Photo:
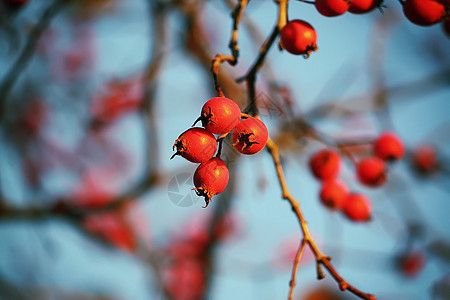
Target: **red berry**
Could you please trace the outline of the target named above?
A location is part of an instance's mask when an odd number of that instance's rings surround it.
[[[348,189],[346,185],[342,182],[337,180],[328,180],[323,183],[320,193],[320,199],[322,203],[326,206],[331,209],[339,210],[344,207],[345,201],[348,195]]]
[[[423,173],[430,173],[437,169],[438,164],[437,157],[437,153],[435,148],[429,145],[421,145],[413,151],[413,161],[414,165],[417,169],[419,171]]]
[[[393,161],[403,158],[405,150],[402,142],[398,136],[393,133],[387,132],[380,135],[374,144],[374,149],[376,156],[384,160],[389,161]]]
[[[380,6],[382,2],[382,0],[352,0],[349,8],[348,11],[355,14],[362,14],[367,13]]]
[[[417,275],[424,268],[425,264],[425,256],[422,252],[418,251],[416,252],[410,252],[406,253],[399,257],[398,265],[400,272],[404,275],[408,277],[413,277]]]
[[[189,129],[182,133],[179,137],[175,142],[173,148],[177,147],[177,151],[171,158],[171,159],[177,155],[179,155],[190,161],[194,163],[200,163],[205,162],[212,158],[217,148],[217,143],[215,137],[208,131],[206,129],[194,127]]]
[[[321,14],[328,17],[332,17],[344,14],[349,8],[350,6],[351,1],[345,0],[316,0],[314,3],[316,8],[320,14]]]
[[[365,185],[373,187],[377,187],[383,185],[387,179],[386,170],[386,166],[383,160],[377,157],[368,157],[359,162],[357,166],[357,175],[361,183],[365,184]]]
[[[292,20],[285,25],[282,29],[280,34],[282,46],[290,53],[298,55],[302,54],[308,57],[310,53],[317,50],[316,42],[317,40],[317,34],[314,28],[308,23],[304,21],[300,20]]]
[[[223,97],[216,97],[207,101],[202,108],[201,114],[194,124],[201,120],[203,127],[212,133],[217,134],[222,134],[227,133],[233,130],[239,122],[241,118],[241,112],[239,107],[233,100]]]
[[[424,26],[429,26],[438,23],[442,18],[445,14],[445,10],[444,5],[436,1],[432,0],[406,0],[403,5],[403,11],[406,17],[413,23],[417,25]]]
[[[369,199],[365,196],[361,194],[350,194],[345,201],[344,212],[345,214],[350,220],[358,222],[368,221],[371,217],[371,203]]]
[[[228,182],[229,176],[228,168],[223,161],[219,158],[215,157],[206,162],[202,163],[195,171],[193,180],[194,180],[195,189],[198,195],[205,197],[206,205],[205,207],[207,207],[213,196],[222,192],[226,187]]]
[[[265,125],[261,120],[254,118],[249,118],[240,122],[236,127],[233,133],[233,145],[240,153],[248,155],[254,154],[258,152],[263,149],[268,139],[268,131]]]
[[[340,168],[340,164],[341,160],[339,154],[335,150],[329,149],[324,149],[317,152],[310,158],[309,165],[312,172],[315,177],[320,180],[327,180],[336,178],[339,172]]]

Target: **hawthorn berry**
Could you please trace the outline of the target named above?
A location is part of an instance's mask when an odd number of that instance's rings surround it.
[[[190,161],[194,163],[200,163],[205,162],[212,158],[217,148],[217,143],[214,135],[205,129],[196,127],[189,129],[182,133],[174,143],[173,148],[177,148],[176,152],[171,158],[171,159],[177,155],[179,155]]]
[[[376,156],[386,161],[393,161],[401,159],[404,155],[405,150],[402,142],[398,136],[393,133],[387,132],[380,135],[374,143],[374,151]]]
[[[224,134],[229,132],[233,130],[239,122],[241,118],[241,111],[239,107],[233,100],[223,97],[214,97],[205,103],[202,108],[200,117],[195,121],[194,125],[199,121],[201,121],[204,128],[210,132],[216,134]]]
[[[223,161],[219,158],[215,157],[199,165],[194,174],[193,179],[197,195],[204,197],[206,203],[205,207],[207,207],[213,196],[222,192],[226,188],[229,178],[229,172],[227,167]]]
[[[386,166],[383,160],[377,157],[369,157],[360,161],[357,166],[357,175],[360,182],[365,185],[372,187],[377,187],[382,185],[386,182],[387,178],[386,171]]]
[[[420,172],[425,173],[430,173],[436,170],[438,166],[437,154],[436,150],[433,146],[427,145],[421,145],[414,150],[412,155],[414,167]]]
[[[349,219],[353,221],[360,222],[368,221],[371,217],[371,211],[372,209],[370,200],[365,196],[361,194],[352,193],[348,195],[347,199],[345,200],[345,204],[343,208],[344,213]]]
[[[349,192],[347,186],[342,182],[338,180],[328,180],[323,182],[320,192],[320,199],[323,204],[330,209],[339,210],[343,208],[345,204],[345,201],[347,197]]]
[[[339,172],[340,168],[341,159],[337,151],[330,149],[324,149],[317,152],[310,158],[309,165],[312,172],[315,177],[320,180],[328,180],[336,178]]]
[[[351,1],[347,0],[315,0],[314,4],[319,13],[323,15],[328,17],[332,17],[344,14],[345,12],[349,10],[350,5]]]
[[[413,23],[417,25],[424,26],[429,26],[437,23],[441,21],[445,14],[445,6],[437,1],[431,0],[406,0],[403,5],[403,11],[407,19]]]
[[[264,123],[260,120],[256,118],[251,117],[240,122],[236,127],[233,133],[233,145],[240,153],[248,155],[254,154],[258,152],[263,149],[268,139],[268,131]]]
[[[381,0],[352,0],[349,8],[348,11],[354,14],[362,14],[367,13],[371,11],[377,7],[380,7],[383,1]]]
[[[296,19],[289,22],[283,27],[280,34],[281,38],[281,43],[284,48],[289,52],[296,55],[305,55],[305,57],[309,57],[310,53],[317,50],[316,40],[317,42],[317,34],[314,28],[308,23],[304,21]]]

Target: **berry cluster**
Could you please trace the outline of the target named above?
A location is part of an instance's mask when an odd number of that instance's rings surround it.
[[[413,23],[420,26],[430,26],[442,22],[442,27],[445,33],[450,37],[450,0],[407,0],[401,1],[403,8],[403,12],[407,19]],[[296,55],[304,55],[305,59],[309,57],[310,53],[317,50],[317,34],[312,25],[302,20],[297,19],[289,21],[281,30],[280,35],[280,46],[289,52]],[[354,14],[363,14],[368,13],[377,8],[382,9],[383,5],[383,0],[314,0],[315,7],[320,14],[327,17],[333,17],[341,15],[347,11]]]
[[[321,202],[327,207],[334,210],[342,210],[349,219],[358,222],[370,220],[371,214],[371,202],[366,196],[356,193],[351,193],[344,182],[337,180],[340,170],[341,158],[338,152],[332,149],[322,149],[314,154],[310,159],[309,164],[311,171],[316,178],[322,181],[322,186],[319,194]],[[360,162],[356,164],[356,175],[361,184],[371,187],[377,187],[383,185],[387,179],[387,169],[385,161],[391,162],[401,159],[404,155],[404,146],[400,139],[393,133],[387,132],[380,135],[373,143],[373,148],[374,156],[363,158]]]
[[[178,155],[183,157],[189,161],[195,163],[200,163],[194,174],[194,184],[197,195],[204,196],[207,207],[213,196],[219,194],[226,188],[229,178],[229,172],[227,166],[220,157],[220,145],[216,157],[213,157],[218,147],[226,135],[232,131],[233,146],[241,153],[248,155],[254,154],[263,149],[268,139],[268,131],[264,123],[260,120],[256,118],[247,116],[241,121],[241,111],[237,104],[232,100],[224,97],[216,97],[207,101],[202,108],[200,117],[195,122],[193,126],[200,120],[203,128],[193,127],[187,130],[180,135],[173,145],[173,150],[176,146],[177,151],[172,157]],[[220,135],[217,139],[213,134]]]

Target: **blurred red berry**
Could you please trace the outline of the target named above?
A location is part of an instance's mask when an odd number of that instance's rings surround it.
[[[241,118],[241,111],[239,107],[233,100],[223,97],[216,97],[207,101],[202,108],[200,117],[196,121],[193,125],[199,121],[201,121],[204,128],[212,133],[217,134],[224,134],[229,132],[233,130],[239,122]]]
[[[97,213],[90,215],[83,220],[83,224],[84,228],[94,234],[98,235],[110,243],[114,245],[120,249],[131,252],[135,250],[136,246],[136,242],[134,234],[126,220],[123,215],[120,215],[120,212],[104,212],[100,213]]]
[[[316,8],[320,14],[321,14],[328,17],[332,17],[344,14],[349,9],[351,1],[347,0],[316,0],[314,3]]]
[[[240,153],[248,155],[254,154],[258,152],[263,149],[268,139],[268,131],[264,123],[260,120],[256,118],[249,118],[240,122],[236,127],[233,133],[233,145]]]
[[[194,178],[193,179],[196,191],[199,196],[205,196],[206,207],[207,207],[213,196],[222,192],[226,187],[228,183],[229,176],[229,172],[227,167],[223,161],[219,158],[215,157],[206,162],[199,165],[194,174]]]
[[[374,151],[376,156],[386,161],[393,161],[401,159],[404,155],[405,150],[402,142],[398,136],[393,133],[387,132],[380,135],[374,143]]]
[[[328,180],[323,182],[320,192],[320,199],[323,204],[330,209],[339,210],[343,208],[349,192],[347,186],[342,182],[338,180]]]
[[[201,299],[205,289],[205,274],[203,268],[203,266],[200,261],[192,259],[183,259],[176,261],[171,265],[163,270],[162,278],[165,288],[173,300],[194,300]]]
[[[312,172],[315,177],[320,180],[327,180],[336,178],[340,171],[340,167],[341,159],[339,155],[335,150],[331,149],[324,149],[317,152],[310,158],[309,165]]]
[[[420,272],[424,268],[426,260],[424,253],[419,251],[415,251],[417,252],[409,252],[405,253],[399,257],[398,262],[399,271],[405,276],[408,277],[413,277],[417,276]]]
[[[377,157],[369,157],[360,161],[357,166],[357,175],[360,182],[365,185],[372,187],[377,187],[382,185],[387,181],[386,166],[384,161]]]
[[[441,21],[445,14],[445,10],[444,5],[437,1],[431,0],[406,0],[403,5],[403,11],[407,19],[413,23],[417,25],[424,26],[429,26],[437,23]]]
[[[413,163],[415,167],[419,172],[426,173],[430,173],[436,170],[438,166],[438,162],[436,149],[430,145],[422,145],[413,150],[412,159],[413,157]]]
[[[365,196],[361,194],[354,194],[349,194],[345,201],[344,212],[347,217],[352,221],[361,222],[368,221],[371,217],[371,203],[369,199]]]
[[[189,129],[182,133],[174,143],[173,148],[177,147],[177,151],[172,157],[179,155],[183,157],[189,161],[195,163],[201,163],[210,160],[216,151],[217,147],[217,143],[215,137],[207,130],[202,128],[194,127]]]
[[[296,55],[304,55],[308,57],[312,51],[313,52],[317,50],[316,41],[317,43],[317,34],[314,28],[308,23],[302,20],[292,20],[285,25],[282,29],[280,34],[282,46],[289,52]]]

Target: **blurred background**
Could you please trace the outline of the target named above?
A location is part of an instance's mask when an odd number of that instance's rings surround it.
[[[192,176],[197,166],[180,157],[170,160],[175,139],[196,120],[204,103],[216,95],[210,70],[211,59],[218,53],[229,54],[234,0],[163,0],[1,0],[0,8],[0,299],[287,299],[293,259],[302,237],[298,222],[281,192],[271,156],[265,151],[245,157],[234,150],[228,138],[224,141],[222,158],[230,169],[230,181],[225,191],[215,197],[207,209],[193,190]],[[399,1],[385,1],[384,14],[377,10],[363,15],[346,14],[330,19],[319,14],[313,5],[297,1],[289,2],[289,19],[305,19],[317,30],[319,50],[306,59],[279,50],[276,44],[271,48],[257,79],[256,102],[272,139],[278,144],[289,188],[299,202],[315,242],[349,283],[382,299],[450,299],[450,159],[450,40],[440,24],[425,28],[412,24],[403,15]],[[341,213],[328,210],[319,201],[320,184],[312,175],[307,165],[311,154],[327,145],[312,136],[311,128],[323,134],[330,143],[341,142],[358,159],[372,155],[371,142],[384,131],[394,131],[406,145],[405,159],[389,165],[388,183],[379,188],[364,187],[356,179],[352,162],[344,156],[340,178],[353,191],[370,197],[373,209],[371,222],[353,223]],[[274,1],[253,0],[245,11],[239,34],[240,58],[235,68],[224,63],[218,75],[225,94],[244,109],[248,103],[245,85],[234,81],[245,74],[257,58],[259,48],[276,23],[278,7]],[[341,292],[329,274],[318,282],[313,254],[307,249],[300,263],[294,299],[358,299],[353,294]]]

